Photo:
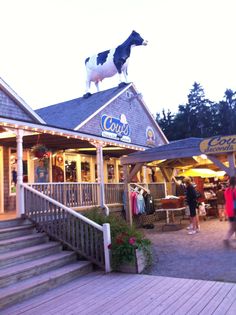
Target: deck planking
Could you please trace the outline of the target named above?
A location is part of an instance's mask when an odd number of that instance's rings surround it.
[[[130,315],[135,314],[144,315],[148,314],[163,315],[194,315],[198,314],[205,315],[231,315],[236,314],[236,284],[210,281],[164,277],[157,276],[125,274],[115,273],[107,274],[100,272],[94,272],[77,279],[58,288],[53,289],[48,292],[30,299],[1,311],[1,315],[30,315],[34,314],[41,315],[70,315],[83,314],[90,315],[95,314]]]

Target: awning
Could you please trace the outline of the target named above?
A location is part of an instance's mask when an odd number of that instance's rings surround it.
[[[204,178],[213,177],[217,177],[222,176],[222,174],[218,175],[219,172],[214,171],[210,169],[200,168],[193,168],[178,174],[178,176],[189,177],[200,177]],[[220,173],[222,173],[221,171]]]

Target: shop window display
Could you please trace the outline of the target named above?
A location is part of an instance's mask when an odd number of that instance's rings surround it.
[[[124,182],[124,173],[123,166],[122,165],[118,165],[118,170],[119,178],[119,182]]]
[[[108,183],[110,183],[114,182],[115,179],[114,166],[113,164],[107,164],[107,169]]]
[[[81,162],[81,178],[82,182],[89,182],[91,179],[90,167],[90,163],[86,161],[85,162]]]
[[[45,159],[41,160],[35,160],[34,169],[35,167],[35,182],[40,183],[48,182],[49,180],[49,166],[48,159]]]
[[[77,176],[76,172],[77,168],[76,161],[72,160],[66,160],[65,163],[66,180],[68,182],[77,182]]]
[[[64,170],[63,172],[64,166],[64,160],[62,155],[61,154],[57,154],[53,159],[52,170],[52,181],[55,182],[64,182]]]

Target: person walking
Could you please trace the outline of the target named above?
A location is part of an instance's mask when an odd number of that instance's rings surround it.
[[[229,228],[227,232],[226,237],[224,240],[224,244],[227,246],[231,245],[230,244],[230,239],[232,236],[236,231],[236,216],[235,209],[236,211],[234,204],[236,200],[236,177],[234,176],[233,176],[230,178],[229,185],[228,189],[227,187],[224,193],[225,201],[225,205],[226,211],[228,218],[229,224]]]
[[[223,187],[220,183],[217,188],[216,196],[217,200],[217,205],[219,220],[222,221],[226,221],[225,204],[225,200]]]
[[[196,211],[197,205],[197,193],[189,177],[184,178],[184,180],[186,187],[186,200],[189,207],[190,213],[190,228],[188,232],[189,235],[191,235],[195,234],[200,231],[200,229],[197,216],[197,209]]]

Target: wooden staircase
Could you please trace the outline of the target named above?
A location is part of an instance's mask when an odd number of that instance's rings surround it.
[[[38,233],[33,225],[30,221],[21,219],[13,219],[15,220],[0,221],[0,310],[4,308],[51,289],[54,288],[92,271],[93,267],[91,263],[87,261],[78,261],[76,253],[68,250],[63,250],[62,246],[59,242],[51,241],[45,233]]]

